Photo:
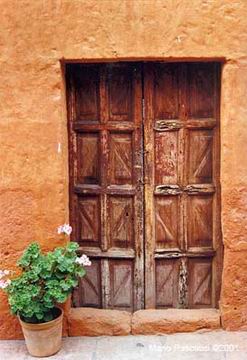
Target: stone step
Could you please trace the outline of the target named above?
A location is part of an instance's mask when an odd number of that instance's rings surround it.
[[[69,336],[91,336],[114,335],[127,335],[131,333],[131,318],[132,314],[128,312],[124,311],[112,310],[99,309],[87,308],[72,308],[69,313],[68,317],[69,329]]]
[[[210,330],[217,329],[221,327],[219,310],[215,309],[189,309],[141,310],[137,311],[132,314],[125,311],[86,308],[72,308],[69,313],[68,317],[69,329],[69,336],[90,336],[113,335],[127,335],[131,334],[138,335],[153,335],[174,333],[181,332],[191,332],[201,330]]]
[[[220,328],[220,312],[216,309],[172,309],[156,310],[150,309],[152,310],[141,310],[134,313],[132,317],[132,322],[131,326],[132,330],[132,334],[141,334],[145,335],[152,334],[152,335],[173,333],[180,332],[191,332],[203,329],[211,329],[209,330]]]

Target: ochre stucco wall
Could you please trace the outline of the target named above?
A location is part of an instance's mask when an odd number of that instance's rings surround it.
[[[63,243],[63,239],[56,233],[56,227],[68,219],[67,125],[63,75],[60,60],[86,60],[153,59],[225,59],[222,76],[221,121],[222,226],[225,251],[221,308],[223,327],[227,329],[247,329],[247,168],[246,164],[247,144],[247,0],[40,0],[0,0],[1,9],[0,16],[0,110],[0,175],[0,268],[14,269],[14,264],[26,245],[34,240],[39,241],[45,250]],[[17,321],[9,315],[5,296],[0,294],[0,338],[18,338],[21,334]]]

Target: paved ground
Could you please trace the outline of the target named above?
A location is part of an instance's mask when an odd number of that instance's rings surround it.
[[[63,340],[63,347],[61,351],[52,357],[52,360],[167,360],[165,359],[177,360],[247,360],[247,332],[233,332],[215,331],[213,332],[193,333],[156,336],[137,336],[115,337],[97,337],[93,338],[87,337],[81,337],[67,338]],[[0,360],[22,360],[33,359],[27,352],[24,341],[0,341]]]

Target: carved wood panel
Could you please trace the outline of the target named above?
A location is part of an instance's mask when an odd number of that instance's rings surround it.
[[[177,119],[179,111],[179,84],[178,69],[178,65],[174,63],[175,64],[157,64],[153,67],[154,77],[153,89],[154,93],[154,115],[156,119]]]
[[[155,135],[155,181],[156,185],[169,184],[173,184],[178,182],[178,170],[179,146],[178,131],[171,131],[169,132],[156,132]]]
[[[109,70],[107,73],[108,90],[109,98],[109,121],[133,121],[132,113],[133,109],[132,96],[132,88],[133,84],[130,76],[130,72],[128,67],[123,67],[119,66],[109,65]]]
[[[180,207],[179,200],[178,196],[156,196],[154,200],[155,204],[155,228],[156,248],[170,248],[178,249],[180,240]],[[176,221],[173,220],[176,219]]]
[[[100,184],[100,174],[99,172],[100,164],[99,133],[80,133],[77,138],[77,149],[78,159],[77,166],[78,182],[86,184]]]
[[[99,114],[100,110],[99,95],[99,85],[100,81],[99,77],[100,75],[97,67],[90,65],[86,67],[82,65],[75,65],[75,75],[73,79],[74,83],[74,93],[75,103],[74,101],[75,106],[74,108],[76,121],[84,121],[86,120],[91,122],[95,121],[99,121],[100,116]]]
[[[110,179],[109,180],[112,185],[116,184],[121,185],[132,184],[133,176],[133,154],[134,148],[133,150],[132,133],[111,133],[109,136],[109,166],[108,170]]]
[[[100,247],[101,229],[101,220],[100,216],[101,212],[100,196],[90,195],[92,196],[78,196],[78,224],[79,236],[78,241],[81,245],[96,246]]]
[[[188,289],[189,293],[188,296],[189,303],[189,307],[212,307],[212,262],[210,258],[204,259],[197,258],[195,259],[190,259],[188,266],[189,271],[188,272],[189,276],[188,283]]]
[[[110,243],[110,247],[117,248],[132,248],[134,251],[134,226],[134,214],[133,197],[110,196],[108,200],[108,214],[109,218],[108,225],[108,234]]]
[[[189,155],[188,164],[188,170],[189,174],[188,179],[188,183],[193,184],[208,183],[212,183],[213,169],[213,130],[203,130],[193,130],[188,132],[189,142],[188,157]]]
[[[213,196],[211,195],[195,195],[188,197],[188,207],[187,211],[188,217],[187,228],[188,248],[193,247],[209,247],[213,248]]]
[[[216,64],[204,63],[193,63],[187,65],[187,77],[186,81],[187,91],[187,100],[188,118],[202,119],[205,118],[214,118],[217,110],[217,99],[215,95],[216,79],[217,74],[213,68]]]
[[[170,259],[166,260],[162,259],[157,259],[155,263],[156,289],[156,308],[177,307],[178,305],[178,287],[177,285],[179,281],[179,259]]]
[[[111,260],[110,263],[110,303],[112,308],[119,309],[128,310],[132,311],[134,307],[133,306],[134,299],[133,296],[133,261],[127,260]]]
[[[73,306],[78,307],[84,306],[100,308],[102,305],[102,299],[101,276],[101,265],[100,260],[92,259],[92,265],[87,268],[87,273],[85,277],[80,280],[79,285],[76,289],[73,294]]]

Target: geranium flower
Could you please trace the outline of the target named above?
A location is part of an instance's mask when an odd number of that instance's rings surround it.
[[[62,234],[63,233],[67,235],[70,235],[72,231],[72,227],[68,224],[64,224],[64,225],[59,226],[57,230],[58,232],[58,234]]]
[[[4,280],[0,280],[0,289],[4,289],[8,286],[10,285],[11,281],[12,280],[7,279],[6,281]]]
[[[0,279],[1,279],[7,275],[11,274],[10,273],[10,271],[8,270],[0,270]]]
[[[80,265],[87,266],[91,266],[91,262],[87,255],[83,254],[81,257],[77,257],[75,261],[77,263]]]

